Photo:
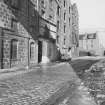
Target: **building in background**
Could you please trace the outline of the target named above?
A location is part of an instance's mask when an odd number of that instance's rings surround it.
[[[94,55],[103,56],[104,54],[104,48],[101,43],[101,41],[99,37],[100,37],[100,32],[96,31],[98,32],[94,32],[90,33],[92,32],[88,33],[80,34],[79,37],[79,48],[80,56],[92,56],[90,55],[96,56]]]

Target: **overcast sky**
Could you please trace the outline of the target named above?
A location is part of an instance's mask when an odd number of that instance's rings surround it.
[[[86,29],[96,29],[101,28],[105,29],[105,0],[71,0],[77,3],[79,14],[79,22],[80,30],[83,29],[81,30]]]

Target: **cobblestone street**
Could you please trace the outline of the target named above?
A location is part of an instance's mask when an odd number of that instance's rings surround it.
[[[48,98],[51,96],[58,91],[61,87],[63,88],[59,91],[63,91],[60,94],[66,90],[70,87],[66,82],[70,80],[73,81],[74,81],[75,78],[76,80],[76,76],[74,72],[72,70],[71,72],[67,70],[70,70],[70,68],[69,64],[61,64],[63,65],[58,64],[57,66],[49,67],[44,66],[37,68],[37,71],[31,70],[30,72],[26,73],[18,74],[13,76],[8,75],[5,73],[4,78],[2,73],[2,77],[0,81],[0,105],[38,105],[43,104],[48,101],[48,104],[51,103],[51,99]],[[65,74],[63,71],[65,68],[66,66]],[[55,97],[59,97],[59,94],[58,96]],[[13,73],[11,74],[13,75]],[[72,83],[71,81],[70,83]],[[48,99],[50,100],[47,100]]]
[[[85,87],[83,82],[79,79],[77,75],[72,68],[69,63],[59,63],[57,64],[51,65],[49,66],[43,65],[36,68],[32,69],[29,71],[23,71],[15,73],[13,72],[1,74],[0,81],[0,105],[96,105],[93,99],[88,91],[88,88]],[[74,101],[77,100],[79,101]],[[73,62],[72,63],[73,65]]]

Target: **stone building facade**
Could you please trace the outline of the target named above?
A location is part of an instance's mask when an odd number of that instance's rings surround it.
[[[30,66],[35,65],[39,63],[46,63],[48,62],[57,60],[59,55],[59,51],[63,55],[68,53],[69,51],[68,49],[72,47],[72,6],[70,0],[0,0],[0,68],[2,69],[16,67]]]
[[[57,16],[56,12],[57,14],[57,6],[59,5],[57,0],[39,0],[39,12],[40,18],[39,23],[40,21],[39,26],[40,24],[39,29],[39,40],[41,44],[42,42],[42,62],[45,63],[51,61],[57,60],[57,56],[58,56],[57,52],[56,39],[56,34],[57,36],[56,30]],[[40,50],[39,53],[41,52]]]
[[[84,56],[85,54],[85,56],[96,55],[103,56],[104,54],[104,47],[102,47],[100,37],[99,39],[100,35],[98,31],[96,32],[90,32],[82,34],[79,35],[79,48],[80,56]]]
[[[58,11],[57,16],[58,14],[57,19],[57,43],[60,49],[62,55],[67,55],[68,53],[69,46],[70,48],[72,45],[71,41],[72,31],[72,19],[71,8],[71,4],[70,0],[59,0],[59,4],[60,4],[58,8]]]
[[[31,1],[29,0],[1,0],[0,3],[0,38],[1,48],[0,52],[2,56],[0,58],[1,63],[0,61],[1,66],[0,68],[7,68],[23,66],[27,66],[32,64],[36,64],[37,62],[37,53],[36,49],[38,48],[37,39],[36,41],[38,34],[38,20],[37,5],[37,1],[35,0]]]
[[[59,47],[62,55],[64,55],[64,56],[69,54],[70,50],[71,52],[72,57],[76,57],[78,56],[78,52],[79,36],[79,25],[78,23],[79,19],[78,10],[76,4],[71,4],[73,3],[69,0],[59,0],[59,4],[60,4],[58,8],[57,24],[57,44]]]
[[[79,20],[79,16],[77,6],[75,3],[72,5],[72,55],[73,57],[77,57],[79,54],[79,49],[78,51],[79,43],[79,22],[78,24]]]
[[[57,51],[56,42],[56,21],[57,23],[56,16],[58,2],[53,0],[1,0],[0,3],[0,68],[4,69],[5,68],[17,67],[22,66],[31,66],[42,62],[43,63],[54,61],[56,60],[58,55]]]

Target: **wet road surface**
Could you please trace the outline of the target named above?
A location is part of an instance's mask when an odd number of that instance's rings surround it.
[[[13,76],[13,73],[5,76],[2,75],[2,77],[0,80],[0,105],[96,105],[93,98],[90,95],[87,88],[85,87],[78,76],[78,74],[76,71],[78,67],[77,65],[78,65],[84,68],[84,65],[81,65],[81,63],[75,63],[79,61],[74,61],[74,64],[72,61],[72,66],[71,68],[70,64],[66,63],[61,64],[51,67],[43,66],[36,69],[38,70],[34,70],[34,69],[29,72],[24,73],[24,72]],[[90,66],[90,60],[87,64],[88,59],[87,60],[81,62],[85,62],[86,65]],[[72,67],[75,67],[75,68],[72,69]],[[91,63],[92,65],[92,62]]]

